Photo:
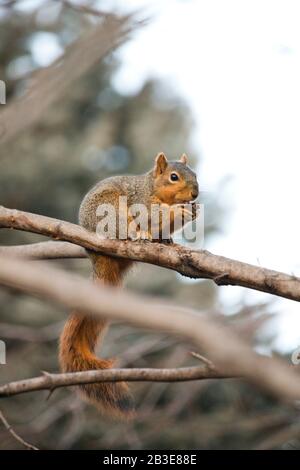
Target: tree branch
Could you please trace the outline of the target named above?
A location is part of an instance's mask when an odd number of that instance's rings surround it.
[[[281,360],[260,356],[253,351],[248,344],[244,343],[230,328],[192,310],[184,309],[163,303],[159,304],[151,298],[134,295],[115,288],[93,283],[82,278],[51,267],[44,263],[38,264],[19,259],[2,257],[0,265],[0,284],[14,288],[24,292],[35,294],[44,299],[52,300],[73,310],[104,316],[109,319],[125,321],[139,326],[161,331],[165,331],[193,342],[197,348],[203,350],[208,357],[224,375],[240,375],[269,392],[282,400],[294,400],[300,398],[300,377]]]
[[[7,431],[19,442],[28,449],[31,450],[39,450],[38,448],[31,444],[30,444],[27,442],[15,432],[6,419],[0,409],[0,422],[1,420],[3,424]]]
[[[48,259],[54,259],[85,258],[87,257],[86,250],[80,246],[75,245],[68,242],[58,242],[48,241],[37,243],[24,245],[10,246],[0,246],[0,256],[3,255],[18,257],[35,260]]]
[[[117,17],[116,15],[107,14],[104,21],[92,27],[81,37],[68,46],[64,54],[49,66],[41,69],[34,73],[31,81],[26,91],[22,97],[11,102],[0,114],[0,145],[12,140],[18,134],[36,124],[46,110],[70,87],[72,83],[90,70],[95,64],[127,39],[130,32],[140,24],[130,16]]]
[[[0,386],[0,398],[41,390],[52,390],[61,387],[100,382],[117,382],[121,381],[150,382],[176,382],[222,378],[233,378],[229,374],[225,374],[207,366],[189,367],[165,369],[156,369],[146,368],[95,370],[80,372],[55,374],[45,373],[39,377],[13,382]]]
[[[295,276],[241,262],[220,256],[214,255],[204,250],[194,250],[178,245],[166,245],[157,243],[149,244],[109,239],[101,240],[95,233],[89,232],[80,226],[48,217],[5,208],[0,205],[0,227],[12,228],[44,235],[58,240],[67,241],[85,248],[114,256],[135,260],[160,266],[174,270],[186,276],[197,278],[210,278],[219,285],[237,285],[279,296],[300,302],[300,278]],[[72,251],[77,256],[83,256],[83,251],[59,244],[57,248],[52,244],[39,244],[35,250],[33,245],[23,250],[26,256],[26,250],[30,251],[33,258],[47,258],[64,257],[69,257]],[[8,252],[13,248],[7,248]],[[16,252],[22,249],[16,248]],[[37,256],[33,255],[36,250]]]

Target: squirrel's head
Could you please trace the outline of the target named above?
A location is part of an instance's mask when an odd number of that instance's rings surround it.
[[[187,157],[184,153],[178,161],[168,161],[165,155],[161,152],[157,156],[155,160],[155,165],[153,170],[154,184],[154,195],[163,203],[169,204],[169,205],[181,203],[187,203],[197,198],[199,191],[196,174],[187,166]]]

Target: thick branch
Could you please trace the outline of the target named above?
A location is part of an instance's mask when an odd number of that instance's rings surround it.
[[[204,250],[194,250],[178,245],[171,246],[156,243],[150,244],[116,240],[100,240],[98,236],[77,225],[43,216],[5,208],[0,205],[0,227],[6,227],[41,234],[58,240],[67,241],[88,249],[123,258],[127,258],[168,268],[190,277],[199,278],[208,278],[213,280],[219,285],[237,285],[261,291],[275,295],[298,301],[300,300],[300,278],[275,271],[259,267],[220,256],[214,255]],[[51,245],[39,245],[37,250],[41,258],[54,257],[55,248]],[[60,246],[56,249],[69,252],[70,248]],[[76,256],[83,254],[75,249]]]
[[[0,284],[12,287],[24,292],[28,292],[64,305],[69,309],[104,316],[110,319],[122,320],[140,326],[170,333],[190,340],[212,360],[218,370],[225,374],[240,375],[268,391],[282,400],[294,400],[300,398],[300,378],[280,360],[259,356],[230,329],[205,316],[197,314],[191,310],[183,309],[155,301],[150,298],[137,296],[115,288],[96,285],[77,276],[69,274],[49,266],[44,263],[30,263],[25,260],[2,257],[0,265]]]
[[[80,246],[75,245],[67,242],[58,242],[49,241],[45,242],[24,245],[12,246],[0,246],[0,256],[3,255],[18,257],[35,260],[48,259],[57,259],[80,258],[86,258],[87,256],[85,249]]]
[[[45,373],[39,377],[12,382],[8,384],[0,386],[0,398],[40,390],[52,390],[56,388],[81,384],[101,382],[116,382],[123,381],[148,382],[176,382],[197,380],[223,378],[230,378],[229,374],[220,373],[216,369],[205,366],[168,369],[151,369],[147,368],[123,369],[95,370],[80,372],[56,374]]]

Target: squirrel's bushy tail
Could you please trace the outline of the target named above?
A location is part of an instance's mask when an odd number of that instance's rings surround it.
[[[100,359],[93,353],[98,341],[104,334],[108,321],[76,312],[71,314],[62,332],[60,342],[60,359],[61,369],[65,372],[71,372],[101,369],[108,369],[113,367],[115,361]],[[134,404],[127,384],[123,382],[109,383],[96,383],[79,386],[81,392],[85,398],[103,412],[113,416],[128,418],[132,416],[134,411]],[[122,276],[132,262],[128,261],[92,253],[90,256],[93,263],[95,281],[117,286],[121,284]]]

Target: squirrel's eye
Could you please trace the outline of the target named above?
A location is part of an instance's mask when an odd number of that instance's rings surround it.
[[[173,180],[173,182],[178,180],[179,178],[179,176],[175,173],[171,173],[170,178],[172,182]]]

